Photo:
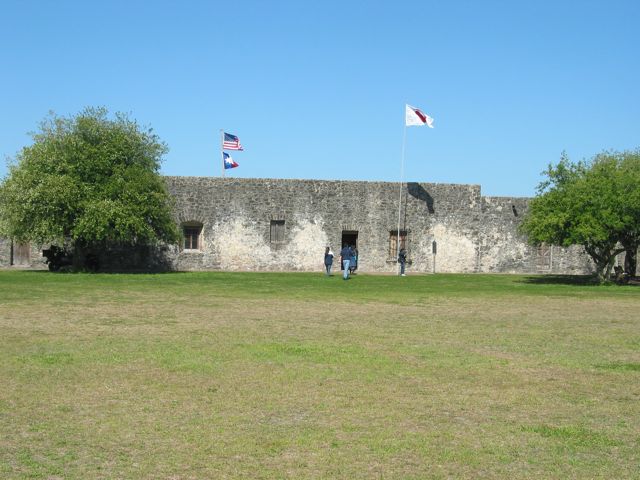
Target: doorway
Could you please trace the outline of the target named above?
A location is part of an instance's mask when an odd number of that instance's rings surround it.
[[[343,230],[342,233],[341,245],[343,248],[346,244],[347,245],[357,248],[358,246],[357,241],[358,243],[358,232],[356,231],[351,231]]]
[[[358,231],[347,230],[343,230],[342,233],[341,243],[342,247],[347,245],[352,247],[354,255],[351,262],[350,269],[351,273],[353,273],[357,270],[359,261],[358,242]],[[343,265],[341,265],[341,269],[343,269]]]
[[[11,248],[11,265],[18,266],[30,266],[30,243],[12,243]]]

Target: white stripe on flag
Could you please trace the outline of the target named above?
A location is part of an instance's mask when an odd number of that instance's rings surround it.
[[[405,118],[405,122],[406,126],[422,126],[426,125],[430,128],[433,128],[433,119],[420,110],[407,104],[406,105]]]

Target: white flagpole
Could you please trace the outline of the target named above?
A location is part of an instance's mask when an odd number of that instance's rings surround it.
[[[223,149],[224,141],[224,134],[223,129],[220,129],[221,142],[220,145],[221,151],[222,171],[222,178],[226,177],[225,176],[225,171],[224,152],[224,147]]]
[[[399,194],[398,217],[397,231],[396,248],[396,262],[400,251],[400,235],[401,217],[402,195],[403,184],[404,166],[405,149],[406,137],[406,131],[407,129],[405,120],[403,135],[402,149],[401,162],[400,175]]]

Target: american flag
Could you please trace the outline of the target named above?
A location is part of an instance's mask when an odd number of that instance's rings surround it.
[[[242,145],[241,145],[237,136],[224,132],[223,149],[230,150],[238,150],[242,151],[243,149]]]

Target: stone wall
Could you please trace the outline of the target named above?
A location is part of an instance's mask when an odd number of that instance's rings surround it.
[[[11,243],[9,239],[4,238],[0,237],[0,267],[5,267],[11,265]]]
[[[47,268],[45,261],[46,259],[42,257],[42,249],[39,245],[27,244],[20,248],[12,243],[9,239],[0,238],[0,267],[9,267],[29,269],[40,269]]]
[[[179,250],[174,256],[174,267],[180,270],[224,269],[231,270],[321,271],[324,248],[329,244],[337,254],[341,246],[343,232],[356,232],[360,272],[396,272],[395,257],[390,255],[390,234],[398,229],[398,207],[400,191],[397,183],[379,182],[215,178],[191,177],[166,177],[167,184],[176,201],[176,214],[179,224],[202,224],[201,246],[199,250]],[[592,271],[591,263],[580,247],[566,249],[554,247],[542,253],[527,244],[517,231],[517,226],[527,207],[527,198],[481,197],[480,186],[419,183],[408,182],[401,191],[400,230],[406,230],[408,237],[409,271],[422,272],[588,273]],[[272,221],[284,221],[285,237],[284,243],[274,243],[270,237]],[[437,254],[432,253],[435,240]]]
[[[169,268],[181,270],[316,271],[322,271],[324,250],[329,244],[338,255],[344,234],[357,235],[360,272],[393,273],[397,271],[395,256],[391,252],[391,238],[396,236],[400,217],[400,230],[408,232],[408,272],[465,272],[586,274],[593,271],[591,262],[581,247],[541,249],[529,246],[516,229],[527,208],[528,198],[482,197],[480,186],[408,182],[400,191],[398,183],[382,182],[183,177],[166,177],[167,187],[175,199],[175,217],[180,226],[202,227],[196,250],[172,246],[161,248],[115,249],[102,255],[99,260],[100,268],[106,270],[156,271]],[[11,242],[0,239],[0,266],[11,266],[13,258]],[[47,268],[39,248],[31,247],[29,268]],[[285,229],[283,237],[272,238],[272,221]],[[402,210],[398,210],[400,194],[402,198]]]

